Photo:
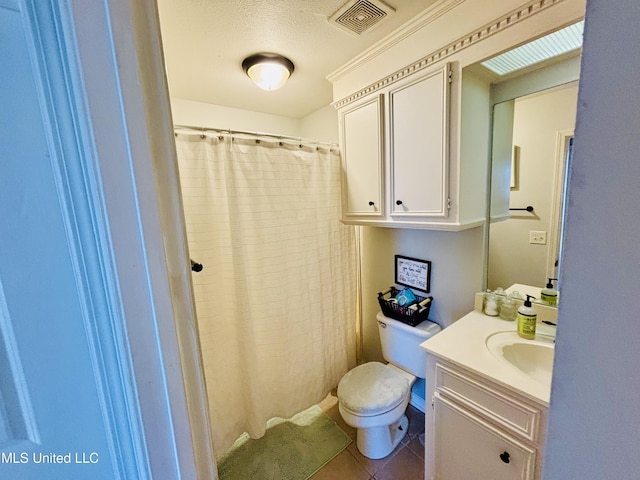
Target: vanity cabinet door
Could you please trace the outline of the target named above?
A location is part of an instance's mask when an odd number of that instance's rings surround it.
[[[383,96],[379,95],[341,111],[339,117],[340,121],[342,153],[343,175],[342,204],[343,220],[347,221],[361,218],[373,220],[384,215],[384,183]]]
[[[404,217],[446,217],[448,213],[448,160],[449,124],[449,96],[450,72],[449,65],[445,64],[442,68],[427,73],[395,87],[389,91],[389,127],[391,174],[392,178],[390,206],[392,218],[400,220]]]
[[[436,480],[477,480],[481,479],[502,480],[530,480],[534,478],[535,470],[536,450],[520,442],[511,436],[491,425],[440,393],[436,391],[433,404],[435,418],[434,433],[435,463],[434,468]]]

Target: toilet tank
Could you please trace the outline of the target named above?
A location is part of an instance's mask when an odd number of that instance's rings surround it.
[[[425,321],[414,327],[383,315],[380,311],[377,315],[378,327],[384,360],[420,378],[425,378],[426,372],[426,352],[419,345],[440,331],[441,327],[433,322]]]

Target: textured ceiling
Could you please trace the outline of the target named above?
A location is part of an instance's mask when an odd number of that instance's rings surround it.
[[[341,0],[158,0],[158,4],[170,94],[174,97],[261,112],[300,118],[332,102],[331,85],[326,76],[372,45],[376,43],[432,4],[436,0],[385,0],[397,11],[360,36],[346,32],[329,23],[327,19],[346,2]],[[281,54],[292,60],[296,69],[287,84],[279,90],[271,92],[261,91],[244,73],[240,64],[245,57],[258,52],[272,52]]]

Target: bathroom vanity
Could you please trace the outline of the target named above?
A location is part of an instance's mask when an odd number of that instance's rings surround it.
[[[521,339],[516,332],[516,323],[485,315],[481,311],[481,298],[475,310],[421,345],[427,352],[427,399],[432,399],[426,413],[425,478],[444,480],[486,479],[499,480],[531,480],[540,478],[550,393],[555,328],[538,322],[536,339],[531,341]],[[553,310],[539,308],[539,321],[552,318]]]

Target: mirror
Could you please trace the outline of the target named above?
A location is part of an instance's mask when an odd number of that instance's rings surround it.
[[[471,67],[473,72],[491,79],[491,101],[493,108],[491,152],[490,196],[488,209],[489,225],[487,253],[487,288],[494,290],[498,287],[507,288],[515,284],[544,288],[549,278],[557,279],[561,263],[560,252],[564,206],[566,174],[571,156],[576,113],[580,58],[580,49],[575,49],[565,54],[511,74],[500,76],[486,70],[485,66],[479,64]]]
[[[487,287],[493,290],[500,286],[506,288],[516,283],[544,288],[549,278],[557,279],[560,260],[560,246],[565,192],[564,183],[570,158],[575,120],[578,84],[574,82],[494,105],[494,123],[492,144],[491,193]]]

